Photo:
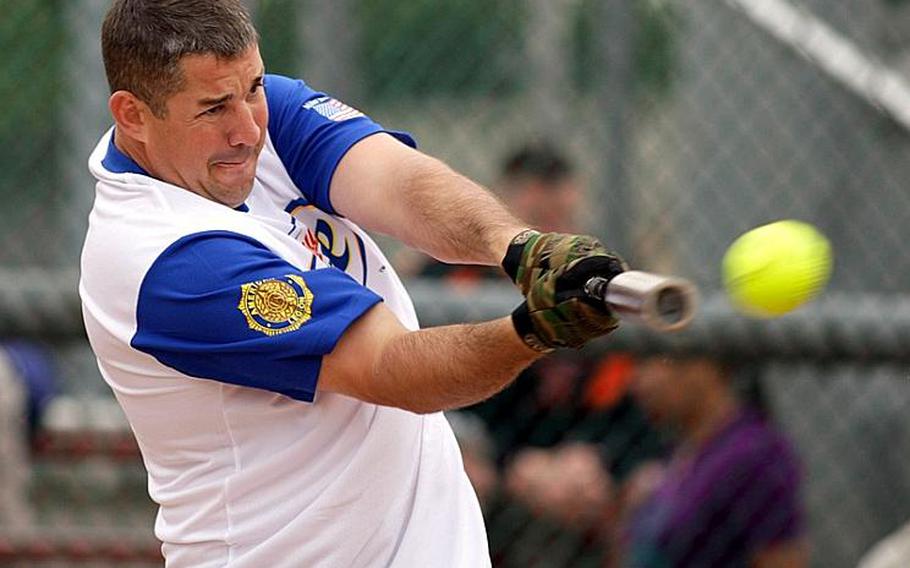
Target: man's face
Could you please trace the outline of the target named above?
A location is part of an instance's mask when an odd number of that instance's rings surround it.
[[[650,419],[661,425],[673,427],[680,426],[695,409],[698,404],[699,393],[697,375],[692,363],[661,357],[645,359],[637,368],[631,387],[633,395]]]
[[[567,179],[552,183],[530,178],[514,184],[505,188],[511,206],[519,217],[534,226],[546,231],[565,232],[577,231],[578,211],[582,194],[575,179]]]
[[[251,191],[259,154],[264,144],[268,119],[267,105],[262,85],[264,66],[257,46],[253,46],[232,60],[220,59],[212,55],[189,55],[180,60],[186,87],[167,100],[165,118],[151,117],[146,136],[145,145],[150,173],[156,177],[194,192],[214,201],[233,207],[242,204]]]

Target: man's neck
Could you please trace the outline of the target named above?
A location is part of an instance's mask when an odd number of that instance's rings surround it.
[[[116,128],[114,130],[114,144],[119,151],[133,161],[146,172],[155,177],[154,172],[150,169],[144,145],[126,136],[121,135]]]
[[[694,449],[699,448],[725,427],[738,412],[740,408],[739,402],[729,393],[718,393],[705,398],[699,408],[690,418],[684,426],[684,445]]]

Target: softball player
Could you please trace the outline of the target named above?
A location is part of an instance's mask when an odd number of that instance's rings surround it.
[[[237,0],[117,0],[104,21],[102,40],[114,126],[101,138],[88,163],[98,185],[82,256],[80,289],[87,332],[102,374],[126,412],[148,468],[150,495],[160,506],[155,528],[169,566],[437,566],[476,567],[490,564],[482,517],[451,430],[440,411],[481,400],[504,387],[525,366],[554,347],[579,345],[616,327],[612,314],[564,291],[569,284],[594,273],[610,276],[621,270],[621,262],[590,237],[530,232],[483,189],[414,149],[410,136],[385,130],[358,111],[297,81],[265,73],[250,18]],[[362,227],[391,233],[443,260],[502,265],[528,298],[513,315],[477,324],[419,330],[412,304],[397,275]]]

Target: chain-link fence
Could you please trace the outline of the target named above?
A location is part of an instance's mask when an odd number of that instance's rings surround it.
[[[605,566],[635,547],[650,507],[707,513],[668,487],[701,479],[685,452],[686,428],[669,437],[649,413],[648,387],[640,385],[647,353],[668,350],[705,354],[736,367],[730,386],[736,398],[761,408],[793,449],[794,457],[757,453],[782,467],[766,470],[753,463],[764,479],[802,471],[792,504],[775,492],[787,484],[745,483],[726,505],[712,499],[739,480],[752,478],[720,471],[716,492],[703,497],[716,508],[709,522],[656,523],[652,552],[664,547],[666,565],[733,565],[723,547],[760,552],[791,541],[804,525],[813,567],[853,566],[874,544],[910,520],[910,255],[904,253],[910,219],[910,2],[901,0],[252,0],[268,71],[303,77],[390,127],[411,131],[423,150],[503,193],[505,199],[531,217],[533,208],[508,191],[503,161],[520,147],[546,142],[565,158],[583,200],[557,208],[550,193],[550,209],[562,216],[554,221],[592,232],[623,254],[634,267],[691,277],[702,289],[703,309],[691,330],[669,340],[630,326],[584,351],[550,359],[499,396],[454,418],[468,460],[479,459],[492,552],[497,566]],[[107,124],[106,95],[97,37],[107,0],[0,0],[0,184],[6,203],[0,224],[0,328],[8,340],[0,390],[0,564],[66,566],[78,562],[117,566],[160,563],[152,531],[154,508],[145,494],[143,470],[122,416],[102,383],[83,339],[74,282],[93,182],[84,166],[90,149]],[[725,248],[744,230],[783,217],[815,223],[830,238],[835,252],[834,276],[822,299],[778,321],[754,321],[734,313],[720,291],[719,264]],[[500,281],[446,289],[418,278],[421,259],[389,242],[399,269],[414,276],[410,287],[425,325],[506,314],[517,296]],[[547,478],[573,488],[572,475],[591,481],[575,495],[549,498]],[[771,512],[741,507],[759,499]]]

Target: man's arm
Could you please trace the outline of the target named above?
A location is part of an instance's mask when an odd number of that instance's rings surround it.
[[[330,188],[331,201],[336,210],[364,228],[390,235],[443,261],[474,264],[500,265],[512,237],[528,227],[508,212],[502,203],[487,190],[456,172],[440,161],[419,152],[397,141],[389,135],[380,133],[368,137],[355,144],[344,156],[335,171]]]
[[[331,353],[323,358],[317,389],[343,394],[369,402],[425,413],[465,406],[492,396],[510,383],[520,371],[542,355],[523,344],[508,317],[482,323],[444,326],[408,332],[384,304],[377,304],[348,328]]]
[[[251,237],[222,231],[191,234],[175,242],[156,260],[143,278],[136,309],[137,327],[129,345],[186,376],[216,380],[233,385],[262,389],[310,402],[319,390],[338,392],[370,402],[422,412],[460,407],[489,397],[509,383],[520,370],[542,354],[527,346],[514,319],[506,317],[482,323],[448,326],[413,332],[407,331],[377,296],[335,267],[301,271]],[[547,346],[579,344],[605,333],[611,320],[578,306],[575,298],[560,299],[533,294],[534,317],[561,322],[558,326],[523,331]],[[542,279],[541,287],[550,284],[549,277]]]
[[[559,347],[579,347],[592,338],[612,331],[618,322],[610,311],[584,297],[583,285],[592,276],[613,277],[624,269],[623,262],[592,237],[526,231],[527,226],[511,215],[493,195],[439,161],[415,151],[386,134],[379,133],[367,137],[354,144],[341,159],[332,176],[329,192],[332,207],[364,228],[388,234],[443,261],[503,266],[507,274],[519,287],[527,301],[514,312],[511,323],[505,319],[496,324],[503,331],[511,324],[525,344],[538,351]],[[431,338],[442,347],[463,337],[450,335],[456,327]],[[490,394],[504,385],[503,377],[497,377],[496,388]],[[478,350],[473,347],[466,355]]]
[[[753,562],[753,568],[806,568],[809,564],[809,547],[805,539],[798,539],[798,540],[781,543],[772,546],[758,553]]]

